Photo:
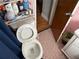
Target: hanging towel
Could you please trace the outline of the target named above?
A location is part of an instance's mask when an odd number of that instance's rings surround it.
[[[6,45],[1,42],[0,43],[0,59],[21,59],[13,53]]]
[[[23,54],[22,56],[21,44],[16,37],[12,32],[9,27],[5,24],[1,17],[0,18],[0,59],[24,59]],[[5,50],[5,51],[4,52],[4,50]]]
[[[21,47],[21,44],[17,39],[10,29],[4,22],[0,16],[0,30],[1,30],[13,41],[17,46]]]
[[[2,42],[9,48],[18,56],[21,54],[21,50],[20,47],[17,46],[6,34],[0,30],[0,41]]]

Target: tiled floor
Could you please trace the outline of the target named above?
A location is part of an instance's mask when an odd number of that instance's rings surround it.
[[[67,59],[64,55],[59,49],[56,42],[55,41],[55,40],[51,31],[51,29],[48,29],[42,32],[40,32],[38,36],[39,36],[39,39],[38,39],[42,45],[43,47],[44,52],[43,59]]]

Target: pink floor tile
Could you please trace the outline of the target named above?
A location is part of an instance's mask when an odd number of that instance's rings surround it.
[[[44,52],[44,54],[43,59],[67,59],[64,55],[60,50],[58,47],[57,43],[56,43],[52,33],[50,28],[49,30],[48,28],[48,30],[46,30],[40,33],[39,33],[38,37],[39,35],[39,39],[38,39],[42,45]]]

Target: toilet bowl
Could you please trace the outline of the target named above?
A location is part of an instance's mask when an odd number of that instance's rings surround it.
[[[23,55],[25,58],[26,59],[41,59],[43,55],[43,49],[40,43],[36,38],[37,36],[37,32],[36,27],[35,29],[32,25],[28,24],[25,24],[21,26],[17,31],[17,36],[18,40],[22,43],[22,51]]]
[[[42,57],[43,51],[41,45],[39,41],[35,40],[36,41],[32,41],[28,43],[23,43],[22,49],[23,55],[24,55],[26,59],[41,59]]]

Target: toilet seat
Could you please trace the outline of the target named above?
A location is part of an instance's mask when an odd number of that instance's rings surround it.
[[[36,29],[31,26],[33,25],[25,24],[21,26],[17,31],[17,36],[18,40],[22,43],[26,41],[27,42],[33,40],[37,37],[37,30]],[[26,35],[26,36],[25,37],[25,35]]]
[[[17,36],[18,40],[22,43],[22,51],[23,55],[25,58],[26,59],[41,59],[43,54],[43,49],[40,43],[36,38],[37,36],[37,32],[36,27],[35,29],[32,25],[28,24],[25,24],[21,26],[17,31]]]

